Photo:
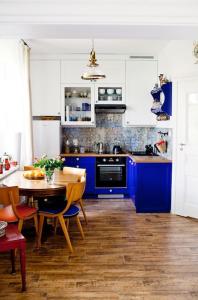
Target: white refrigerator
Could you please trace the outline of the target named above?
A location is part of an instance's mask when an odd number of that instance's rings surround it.
[[[34,158],[39,158],[43,156],[43,155],[47,155],[48,157],[53,158],[59,155],[60,155],[60,121],[58,120],[34,120],[33,123],[33,140]]]

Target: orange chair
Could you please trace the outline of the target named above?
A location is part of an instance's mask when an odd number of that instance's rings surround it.
[[[68,245],[71,252],[73,252],[73,248],[70,239],[68,231],[65,223],[65,219],[69,220],[71,218],[75,218],[80,232],[83,239],[84,239],[84,233],[78,216],[79,212],[79,208],[76,206],[72,204],[82,197],[85,187],[85,180],[84,182],[70,183],[67,184],[67,193],[66,198],[67,200],[65,208],[61,209],[56,209],[46,208],[39,212],[40,219],[39,222],[38,247],[39,246],[41,245],[42,232],[44,220],[45,216],[47,218],[52,218],[59,221],[63,231],[66,240]]]
[[[85,181],[85,185],[86,183],[86,169],[70,167],[64,167],[63,170],[63,174],[68,175],[77,175],[78,177],[78,181]],[[78,202],[80,206],[85,220],[86,224],[88,224],[87,218],[84,207],[83,203],[83,199],[81,198],[76,201],[77,204]]]
[[[18,229],[20,233],[21,231],[23,226],[23,222],[28,219],[34,218],[34,222],[36,231],[37,234],[38,232],[38,226],[37,209],[24,204],[20,204],[19,191],[18,187],[14,186],[13,187],[9,187],[5,186],[7,187],[0,187],[0,202],[3,206],[3,208],[0,208],[0,220],[8,222],[14,222],[18,221]]]

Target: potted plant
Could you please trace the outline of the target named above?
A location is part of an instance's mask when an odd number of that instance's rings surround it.
[[[40,158],[42,159],[37,159],[34,164],[34,167],[38,167],[42,169],[43,169],[44,172],[46,177],[47,182],[50,183],[53,181],[53,176],[55,168],[56,169],[61,169],[63,165],[63,161],[60,157],[54,158],[48,158],[47,155],[45,155]]]

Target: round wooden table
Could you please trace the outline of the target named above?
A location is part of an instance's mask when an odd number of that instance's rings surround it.
[[[45,179],[36,180],[32,180],[28,179],[23,176],[24,171],[16,171],[16,172],[7,177],[3,180],[2,179],[1,184],[3,184],[7,186],[18,186],[19,188],[19,192],[21,196],[36,197],[42,198],[46,197],[53,196],[65,195],[67,183],[72,182],[77,182],[76,177],[75,177],[68,175],[63,175],[62,171],[55,172],[55,179],[53,184],[48,184]]]

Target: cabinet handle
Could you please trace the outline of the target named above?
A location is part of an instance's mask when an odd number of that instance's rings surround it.
[[[130,124],[129,120],[128,122],[127,120],[127,124]]]

